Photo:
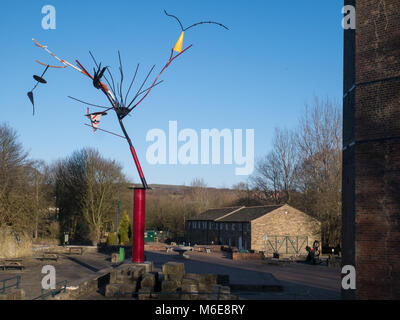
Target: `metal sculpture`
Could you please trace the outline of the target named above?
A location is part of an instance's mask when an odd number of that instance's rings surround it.
[[[170,65],[173,61],[193,46],[191,45],[182,50],[184,31],[200,24],[211,23],[219,25],[227,29],[225,26],[217,22],[208,21],[194,24],[184,29],[180,21],[177,17],[170,15],[164,10],[166,15],[177,19],[181,27],[182,32],[176,44],[171,50],[169,58],[150,86],[143,90],[143,88],[154,69],[155,64],[150,70],[134,96],[128,104],[129,94],[134,83],[139,69],[139,63],[137,66],[133,77],[126,93],[123,93],[123,86],[124,76],[121,55],[118,50],[120,81],[116,83],[112,74],[107,66],[103,67],[100,62],[98,64],[93,54],[89,51],[96,68],[93,68],[93,75],[89,73],[85,67],[76,59],[77,67],[64,59],[60,59],[46,47],[34,39],[32,39],[37,47],[42,48],[60,62],[63,66],[52,66],[36,60],[39,64],[47,66],[41,77],[35,76],[35,78],[38,82],[32,90],[27,94],[33,105],[34,104],[32,91],[35,89],[38,83],[47,83],[42,77],[49,67],[56,68],[64,68],[71,67],[91,79],[93,86],[104,94],[111,106],[107,107],[89,103],[70,96],[68,97],[81,103],[105,110],[91,113],[88,107],[85,115],[90,121],[90,126],[95,133],[98,130],[117,136],[126,140],[128,144],[142,184],[142,188],[134,188],[134,229],[133,252],[133,262],[138,263],[144,262],[144,232],[145,210],[145,190],[150,189],[147,183],[134,147],[132,141],[127,132],[122,120],[133,111],[148,95],[153,88],[163,82],[158,80],[161,75]],[[114,110],[116,114],[123,135],[99,128],[100,118],[106,115],[108,110]],[[107,85],[102,82],[103,78]],[[106,71],[107,73],[110,78],[107,78]]]

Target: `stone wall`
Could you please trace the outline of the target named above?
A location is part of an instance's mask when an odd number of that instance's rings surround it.
[[[289,206],[285,205],[280,208],[252,221],[251,224],[251,249],[257,251],[266,251],[266,245],[265,236],[291,236],[292,241],[298,236],[308,236],[308,245],[311,246],[315,240],[321,241],[321,223],[310,216],[300,211]],[[299,254],[307,254],[305,249]]]
[[[232,255],[232,260],[262,260],[264,257],[265,256],[261,253],[245,253],[233,252]]]

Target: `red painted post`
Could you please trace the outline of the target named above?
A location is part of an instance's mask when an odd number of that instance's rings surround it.
[[[144,242],[145,220],[145,195],[146,189],[142,188],[134,188],[134,209],[133,242],[132,246],[133,250],[132,258],[133,263],[144,263]]]

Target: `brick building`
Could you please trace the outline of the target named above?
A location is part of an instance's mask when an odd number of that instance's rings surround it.
[[[277,252],[284,254],[306,254],[305,247],[313,244],[314,240],[321,240],[321,223],[310,216],[288,205],[277,205],[275,206],[236,207],[216,209],[212,209],[205,212],[196,217],[186,221],[186,240],[192,244],[218,244],[227,245],[241,249],[248,249],[270,253]]]
[[[345,5],[356,6],[356,30],[349,29],[344,31],[344,87],[343,110],[343,158],[342,201],[343,205],[342,214],[343,223],[342,260],[343,265],[354,265],[356,272],[356,290],[342,290],[342,296],[346,299],[400,299],[400,293],[400,0],[346,0]]]

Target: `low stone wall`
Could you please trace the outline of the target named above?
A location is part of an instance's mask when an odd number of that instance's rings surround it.
[[[193,248],[197,249],[195,248],[199,248],[203,251],[205,251],[205,248],[210,248],[210,251],[213,252],[221,252],[222,248],[221,250],[222,246],[220,245],[198,245]]]
[[[149,243],[144,245],[144,250],[155,251],[165,251],[167,246],[166,244],[160,243],[161,244],[153,243]]]
[[[245,253],[233,252],[232,255],[232,260],[260,260],[264,259],[264,255],[261,253]]]

